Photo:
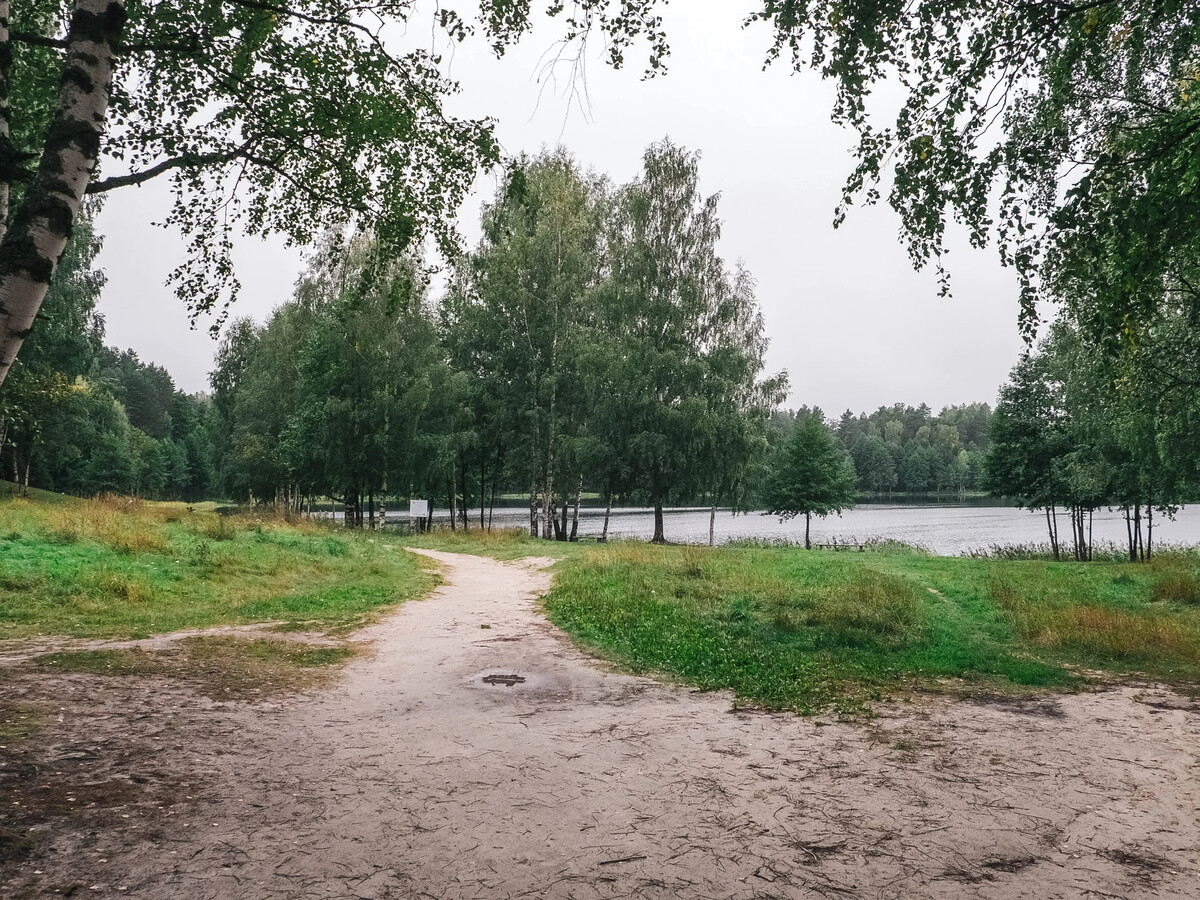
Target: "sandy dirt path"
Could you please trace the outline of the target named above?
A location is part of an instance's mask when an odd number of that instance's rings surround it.
[[[23,885],[62,883],[68,869],[87,894],[155,898],[800,898],[1195,898],[1200,896],[1200,708],[1187,698],[1151,685],[1037,700],[957,701],[939,698],[886,706],[871,723],[849,723],[734,710],[729,698],[603,671],[543,619],[535,605],[550,576],[532,564],[506,564],[468,556],[428,553],[445,567],[446,585],[367,630],[376,652],[351,664],[334,688],[286,702],[187,709],[187,742],[163,741],[157,768],[189,767],[200,775],[155,807],[138,840],[123,841],[109,830],[87,841],[52,841]],[[524,678],[517,684],[484,682],[491,674]],[[166,715],[142,710],[138,722]]]

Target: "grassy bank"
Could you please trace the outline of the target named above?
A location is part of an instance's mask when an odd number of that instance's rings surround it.
[[[544,603],[550,618],[582,644],[634,672],[663,674],[708,689],[731,689],[742,699],[772,707],[811,711],[832,705],[848,710],[908,686],[932,686],[947,678],[1001,685],[1067,687],[1080,682],[1082,670],[1146,673],[1156,678],[1193,682],[1200,679],[1200,592],[1195,557],[1178,553],[1147,566],[948,558],[901,551],[855,554],[779,549],[717,549],[619,544],[597,548],[566,563]]]
[[[491,531],[477,529],[452,531],[446,528],[440,528],[423,535],[412,535],[405,539],[406,546],[418,548],[477,555],[499,560],[510,560],[528,557],[551,557],[557,559],[576,558],[599,546],[593,539],[573,543],[569,542],[547,541],[531,538],[525,528],[496,528]]]
[[[426,564],[404,551],[402,538],[381,534],[351,534],[314,522],[286,522],[248,516],[222,516],[202,508],[190,512],[182,505],[60,499],[54,503],[38,500],[11,499],[0,502],[0,639],[46,634],[86,637],[142,637],[157,633],[217,625],[277,621],[288,627],[330,630],[351,628],[370,619],[380,608],[425,594],[437,578]]]

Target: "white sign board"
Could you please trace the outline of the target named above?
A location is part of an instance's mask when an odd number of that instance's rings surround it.
[[[410,503],[410,518],[418,518],[423,519],[428,517],[429,511],[429,500],[412,500]]]

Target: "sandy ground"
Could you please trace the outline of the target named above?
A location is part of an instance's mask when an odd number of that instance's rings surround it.
[[[729,698],[603,671],[537,614],[536,598],[550,580],[538,567],[430,552],[445,566],[447,583],[425,601],[410,603],[366,632],[377,652],[350,664],[335,688],[283,701],[213,704],[165,680],[32,674],[0,668],[0,699],[50,711],[50,724],[0,767],[0,806],[13,821],[32,822],[40,844],[31,857],[8,867],[3,896],[131,896],[149,898],[793,898],[1200,898],[1200,704],[1161,687],[1139,685],[1049,699],[933,698],[882,707],[872,722],[852,723],[735,710]]]
[[[282,622],[263,622],[246,625],[231,625],[183,630],[152,636],[142,639],[89,639],[60,636],[41,636],[20,640],[0,640],[0,668],[24,665],[43,655],[64,651],[131,649],[135,648],[150,651],[172,650],[189,638],[218,637],[264,638],[334,646],[340,642],[317,633],[301,631],[279,631],[277,627],[286,624]]]

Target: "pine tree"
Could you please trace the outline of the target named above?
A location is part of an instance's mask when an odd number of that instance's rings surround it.
[[[779,451],[769,480],[766,495],[768,511],[786,520],[802,514],[805,518],[805,548],[811,549],[810,527],[813,514],[820,517],[852,507],[855,499],[855,473],[853,462],[823,422],[817,416],[806,416],[799,422],[788,441]]]

